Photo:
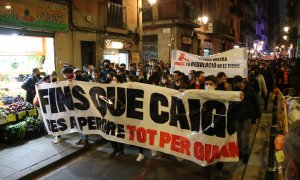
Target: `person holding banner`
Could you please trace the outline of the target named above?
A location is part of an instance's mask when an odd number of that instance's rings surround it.
[[[207,76],[205,82],[205,90],[218,90],[217,87],[218,82],[217,78],[213,75],[209,75],[211,76]],[[220,162],[216,163],[216,172],[214,173],[215,177],[219,178],[222,177],[222,171],[224,164],[223,162]]]
[[[218,87],[218,78],[213,75],[210,75],[206,77],[205,82],[205,90],[211,91],[209,90],[225,90],[222,88]],[[216,178],[221,178],[223,173],[222,171],[224,164],[223,162],[217,162],[216,165],[216,173],[215,171],[214,175]],[[240,99],[242,100],[244,99],[244,95],[242,92],[240,95]],[[224,73],[224,75],[223,72],[217,74],[220,76],[222,74],[223,77],[225,75],[226,78],[226,74]],[[212,127],[213,125],[213,121],[211,125]],[[230,122],[226,122],[229,124],[230,124]],[[236,107],[235,107],[236,109],[238,108]]]
[[[109,158],[116,158],[117,160],[123,158],[124,156],[124,145],[123,143],[113,142],[115,141],[110,141],[113,148],[113,151],[109,154]],[[115,77],[114,75],[112,82],[111,80],[111,84],[114,84],[123,83],[123,77],[120,75],[116,75]]]
[[[240,76],[235,76],[233,79],[234,90],[238,91],[242,91],[244,94],[244,100],[240,103],[240,107],[238,113],[237,111],[238,116],[236,116],[236,120],[235,122],[237,133],[239,152],[240,157],[245,165],[246,164],[248,163],[249,155],[249,137],[252,119],[258,119],[261,117],[261,113],[260,109],[254,89],[253,89],[247,85],[246,84],[244,79]]]
[[[137,159],[135,160],[138,162],[142,161],[144,159],[144,155],[143,152],[144,152],[142,147],[138,147],[139,152],[138,155]],[[127,78],[127,82],[130,82],[128,83],[133,82],[137,82],[137,80],[136,76],[130,75],[128,75]]]

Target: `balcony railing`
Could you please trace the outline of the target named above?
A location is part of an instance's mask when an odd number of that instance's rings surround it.
[[[119,28],[124,29],[126,28],[126,20],[125,22],[126,16],[126,7],[119,4],[113,3],[108,3],[108,14],[107,23],[109,27]]]
[[[197,9],[196,9],[192,6],[188,4],[184,3],[184,18],[193,20],[197,20],[198,16],[198,12]]]
[[[158,6],[159,19],[162,20],[172,19],[176,19],[180,18],[183,11],[180,1],[164,2],[166,1],[159,1]]]
[[[197,8],[196,8],[191,5],[184,3],[184,1],[181,1],[178,0],[174,1],[159,1],[158,6],[158,10],[159,18],[160,20],[177,19],[183,18],[185,19],[196,20],[198,17],[198,13]]]

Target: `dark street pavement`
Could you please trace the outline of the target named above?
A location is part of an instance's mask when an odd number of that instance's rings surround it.
[[[150,150],[145,150],[145,159],[141,162],[136,162],[138,151],[137,147],[125,145],[125,156],[119,160],[109,158],[108,156],[112,149],[110,143],[103,143],[105,144],[93,146],[90,150],[71,160],[63,164],[59,167],[54,167],[34,178],[51,180],[54,179],[60,180],[61,179],[84,180],[89,179],[112,179],[116,180],[137,179],[161,179],[165,180],[172,179],[216,179],[214,176],[215,169],[214,165],[209,168],[204,168],[192,162],[184,160],[185,161],[180,162],[172,156],[163,154],[160,156],[153,157]],[[260,122],[252,126],[250,140],[252,145],[253,139],[254,141],[253,146],[248,164],[244,165],[241,161],[237,163],[225,163],[223,173],[223,177],[218,179],[246,179],[264,179],[264,171],[265,171],[268,154],[268,148],[269,126],[271,122],[272,113],[264,113]]]

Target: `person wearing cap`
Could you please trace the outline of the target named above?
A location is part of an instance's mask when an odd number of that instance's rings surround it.
[[[74,79],[74,77],[73,70],[75,69],[70,66],[64,66],[62,70],[61,69],[61,73],[62,73],[64,78],[66,79],[64,80],[70,80]],[[57,144],[61,142],[62,142],[61,135],[57,135],[59,136],[55,136],[53,143],[56,144]],[[51,75],[52,76],[56,74],[56,73],[54,70],[55,73],[52,72]]]
[[[66,79],[64,80],[70,80],[74,79],[73,71],[74,69],[72,67],[68,66],[64,66],[62,70],[61,69],[61,73],[62,73],[64,78]],[[62,141],[61,135],[57,135],[59,136],[55,136],[53,143],[56,144],[61,143],[59,142],[63,142]],[[54,70],[51,74],[51,77],[53,77],[57,76],[56,72]],[[52,79],[52,82],[55,82],[55,79]]]
[[[74,76],[74,80],[83,81],[88,82],[88,80],[82,76],[82,70],[78,68],[75,68],[73,71]],[[79,141],[75,144],[80,145],[88,145],[89,141],[88,143],[88,135],[85,135],[81,133],[79,133],[80,137]]]
[[[40,77],[40,72],[38,68],[33,68],[32,72],[26,80],[25,80],[21,86],[21,88],[25,90],[26,92],[26,101],[32,104],[36,93],[35,88],[35,84],[39,82],[41,78]]]
[[[240,107],[237,113],[235,124],[237,132],[238,143],[239,151],[240,158],[241,158],[243,163],[246,164],[248,163],[249,155],[249,136],[250,132],[251,124],[252,123],[261,117],[261,113],[257,98],[255,91],[255,90],[245,83],[245,80],[240,76],[235,76],[232,81],[233,83],[233,90],[240,91],[244,92],[244,100],[240,103]]]

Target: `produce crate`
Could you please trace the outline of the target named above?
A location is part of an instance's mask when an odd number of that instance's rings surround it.
[[[0,118],[0,125],[6,124],[7,122],[8,121],[4,118]]]
[[[0,125],[7,124],[5,123],[17,122],[21,121],[25,116],[37,116],[37,112],[35,107],[34,109],[32,109],[25,111],[18,112],[15,114],[11,114],[9,115],[5,118],[1,118],[0,121]]]

